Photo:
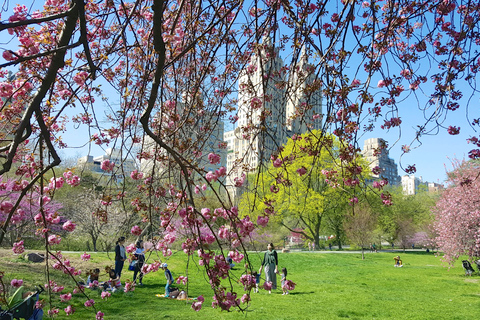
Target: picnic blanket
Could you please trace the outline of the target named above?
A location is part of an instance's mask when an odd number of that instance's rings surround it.
[[[182,299],[176,298],[173,300],[181,300],[186,301],[184,300],[193,301],[197,299],[195,298],[191,298],[189,297],[188,299],[184,298]],[[166,298],[164,294],[157,294],[155,296],[160,298],[164,298],[171,299],[173,298],[167,297]]]

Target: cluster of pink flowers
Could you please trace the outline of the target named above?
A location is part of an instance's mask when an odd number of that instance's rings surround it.
[[[142,233],[142,229],[138,226],[136,225],[131,228],[131,233],[134,235],[138,236]]]
[[[161,265],[161,262],[157,261],[154,262],[150,264],[144,264],[142,268],[142,272],[145,274],[151,273],[152,272],[156,272],[160,269]]]
[[[240,263],[243,259],[244,257],[245,256],[236,250],[233,251],[230,251],[229,254],[233,261],[237,263]]]
[[[135,170],[130,173],[130,177],[134,180],[141,180],[143,177],[143,173],[138,171],[139,170]]]
[[[267,216],[263,216],[259,215],[257,218],[257,225],[264,227],[268,224],[269,220],[269,217]]]
[[[110,172],[113,171],[114,167],[115,167],[115,163],[110,161],[111,160],[104,160],[101,164],[101,169],[106,172]]]
[[[393,204],[392,199],[392,195],[387,192],[381,194],[381,198],[384,205],[389,206],[391,206]]]
[[[203,266],[209,264],[210,260],[214,257],[214,252],[210,251],[205,251],[201,249],[200,248],[197,252],[197,253],[200,258],[198,263]]]
[[[453,126],[449,126],[447,130],[447,132],[451,135],[458,135],[460,132],[460,127]]]
[[[96,315],[96,318],[94,319],[99,320],[104,320],[103,315],[104,317],[104,313],[100,311],[98,311]]]
[[[302,176],[306,174],[307,173],[307,169],[303,166],[302,167],[296,170],[297,174],[300,176]]]
[[[240,301],[237,297],[236,293],[228,292],[225,294],[224,290],[219,290],[213,297],[212,307],[215,308],[219,307],[223,310],[227,310],[228,311],[231,307],[238,306],[240,305]]]
[[[256,280],[254,276],[247,274],[245,274],[240,277],[239,282],[244,286],[244,290],[247,291],[251,290],[251,289],[255,288],[256,284]]]
[[[62,227],[65,231],[71,232],[75,230],[76,224],[69,220],[65,222]]]
[[[198,312],[200,310],[201,310],[204,300],[204,299],[203,295],[202,295],[197,298],[197,301],[192,304],[192,309]]]
[[[85,307],[90,307],[94,306],[95,302],[93,299],[90,299],[88,300],[84,303]]]
[[[81,259],[84,261],[86,261],[90,260],[91,256],[91,255],[86,253],[85,251],[84,254],[81,255]]]
[[[17,288],[21,287],[23,284],[23,280],[19,279],[17,280],[18,279],[14,279],[10,281],[12,282],[10,283],[12,287]]]
[[[210,171],[205,175],[205,179],[209,182],[216,181],[221,177],[225,176],[227,172],[225,167],[222,166],[214,172]]]
[[[101,299],[103,299],[108,300],[108,299],[111,295],[111,293],[107,291],[103,291],[101,294]]]
[[[268,281],[265,281],[263,285],[263,288],[268,291],[270,291],[272,288],[272,282]]]
[[[388,185],[388,181],[389,180],[383,179],[379,181],[375,181],[372,183],[372,187],[380,190],[385,186]]]
[[[220,155],[214,153],[210,153],[208,156],[209,163],[212,164],[219,164],[221,162],[221,158]]]
[[[188,281],[188,277],[184,276],[179,276],[177,279],[176,283],[178,284],[183,283],[181,284],[186,285]]]
[[[55,281],[51,280],[50,279],[49,283],[44,285],[46,290],[47,289],[50,288],[51,291],[57,293],[58,293],[64,290],[64,288],[63,286],[59,286]]]
[[[249,302],[250,300],[251,302],[251,298],[249,294],[245,293],[240,299],[240,301],[244,304]]]
[[[60,297],[60,301],[63,302],[68,302],[70,299],[71,301],[72,295],[71,293],[67,293],[65,294],[61,294]]]
[[[234,179],[234,183],[235,187],[240,188],[238,187],[242,187],[245,181],[246,177],[245,173],[242,173],[241,177],[235,177]]]
[[[75,311],[75,309],[70,305],[68,306],[64,309],[64,310],[67,316],[72,315]]]
[[[282,287],[282,288],[287,290],[290,291],[294,290],[296,285],[293,281],[289,280],[286,280],[283,286]]]
[[[416,171],[416,166],[414,165],[409,165],[405,170],[406,173],[409,174],[414,174]]]
[[[128,281],[125,282],[124,291],[125,293],[130,292],[135,290],[135,283]]]
[[[199,194],[201,190],[205,191],[207,188],[206,184],[204,184],[201,186],[196,185],[194,191],[197,194]]]
[[[283,159],[277,158],[273,160],[273,167],[277,168],[282,166],[283,162],[282,160]]]
[[[127,246],[126,246],[125,250],[126,248],[127,253],[131,253],[130,254],[135,252],[136,251],[136,247],[135,244],[131,243],[133,244],[131,244]]]
[[[58,235],[50,235],[48,238],[48,244],[51,245],[60,244],[61,240],[61,237]]]
[[[12,249],[15,254],[22,254],[25,250],[24,245],[24,241],[22,240],[13,244],[13,248]]]
[[[47,314],[51,317],[54,317],[59,314],[59,310],[58,308],[55,308],[48,310]]]
[[[78,186],[80,183],[80,178],[76,175],[74,175],[71,171],[67,171],[63,173],[63,175],[66,180],[65,180],[67,184],[73,187]]]
[[[385,120],[383,125],[381,125],[381,128],[384,129],[389,129],[393,127],[399,127],[402,122],[402,120],[398,117],[393,117],[389,120]]]

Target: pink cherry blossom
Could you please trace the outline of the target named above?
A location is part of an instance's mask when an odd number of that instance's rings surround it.
[[[269,217],[267,216],[258,216],[257,219],[257,224],[260,226],[265,227],[268,223],[269,221]]]
[[[265,281],[263,285],[263,288],[268,291],[272,289],[272,282],[268,281],[269,282]]]
[[[19,279],[17,280],[18,279],[14,279],[10,281],[12,282],[10,283],[12,287],[17,288],[21,287],[23,284],[23,280]]]
[[[65,222],[62,227],[63,229],[69,232],[71,232],[75,230],[76,224],[69,220]]]
[[[81,255],[81,259],[84,261],[86,261],[90,260],[91,257],[89,253],[88,255],[85,251],[84,254]]]
[[[84,304],[85,306],[86,307],[92,307],[95,303],[96,302],[92,299],[87,300]]]
[[[15,254],[20,254],[24,252],[25,251],[24,246],[24,241],[22,240],[13,244],[13,248],[12,249]]]
[[[114,167],[115,167],[115,163],[110,161],[111,160],[103,160],[101,164],[101,169],[105,171],[105,172],[109,172],[113,171]]]
[[[138,236],[142,233],[142,229],[138,226],[136,225],[131,228],[131,233],[134,235]]]
[[[71,300],[72,296],[72,294],[70,293],[66,293],[68,294],[61,294],[60,297],[61,302],[66,302],[70,300]]]
[[[104,320],[103,315],[104,317],[104,313],[100,311],[98,311],[96,315],[96,318],[94,319],[99,320]]]
[[[296,171],[300,177],[301,176],[302,176],[307,173],[307,169],[306,168],[302,166],[302,167],[296,170]]]
[[[137,172],[139,171],[135,170],[130,173],[130,177],[134,180],[139,180],[143,178],[143,173],[141,172]]]
[[[240,299],[243,304],[248,303],[250,301],[251,301],[250,295],[246,294],[244,294],[241,299]]]
[[[209,159],[210,164],[219,164],[221,160],[221,159],[220,155],[214,153],[210,153],[208,156],[208,161]]]
[[[70,305],[68,306],[64,309],[64,310],[67,316],[72,315],[75,311],[75,309]]]

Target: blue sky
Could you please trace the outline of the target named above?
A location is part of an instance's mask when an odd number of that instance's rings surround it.
[[[417,102],[412,96],[399,103],[400,111],[399,115],[403,122],[400,133],[396,127],[387,132],[378,128],[373,132],[366,133],[359,138],[359,144],[362,148],[364,139],[381,137],[388,141],[390,148],[390,156],[397,164],[401,163],[404,167],[415,164],[417,169],[416,176],[422,176],[424,181],[435,182],[443,182],[446,177],[446,171],[452,168],[451,160],[456,159],[467,159],[469,150],[473,148],[472,144],[467,144],[466,139],[477,134],[467,121],[465,107],[467,103],[466,98],[462,101],[462,108],[450,113],[448,119],[444,122],[444,126],[454,125],[461,127],[460,135],[450,136],[443,127],[436,135],[424,135],[421,140],[423,145],[400,158],[402,154],[401,146],[410,144],[414,139],[416,125],[423,124],[423,114],[417,109]],[[103,155],[104,149],[94,144],[77,149],[89,140],[88,132],[83,127],[77,130],[70,129],[62,135],[65,141],[71,148],[59,151],[63,156],[73,158],[89,154],[95,156]],[[419,105],[424,104],[431,88],[431,84],[425,84],[424,94],[419,92]],[[19,42],[15,39],[1,45],[2,48],[15,46]],[[471,106],[478,106],[479,96],[474,96],[469,102]],[[479,108],[470,110],[477,114],[471,115],[470,119],[479,118]],[[103,109],[101,99],[97,99],[99,110]],[[43,2],[34,2],[33,8],[39,7]],[[399,165],[399,175],[405,174]],[[6,18],[9,14],[3,13],[2,18]],[[420,68],[422,72],[430,65]],[[390,65],[392,71],[396,66]],[[353,57],[353,65],[357,62]],[[290,61],[285,56],[285,62]],[[379,128],[381,123],[377,122]],[[378,82],[378,79],[371,79]]]

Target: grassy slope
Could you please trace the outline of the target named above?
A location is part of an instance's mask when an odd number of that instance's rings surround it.
[[[253,299],[247,314],[236,312],[222,312],[210,307],[212,294],[205,280],[203,270],[190,262],[189,279],[189,295],[195,297],[201,294],[205,296],[204,308],[198,313],[194,312],[186,302],[157,298],[154,294],[163,293],[165,281],[162,271],[147,275],[144,280],[145,285],[128,294],[120,293],[113,294],[108,301],[101,301],[100,292],[94,291],[88,292],[96,302],[97,309],[106,313],[105,320],[149,319],[239,319],[243,318],[252,319],[452,319],[476,318],[480,316],[480,297],[479,276],[465,277],[460,264],[450,270],[442,266],[438,258],[431,255],[416,253],[400,254],[404,263],[404,268],[393,268],[393,253],[366,254],[366,260],[362,261],[360,254],[310,253],[295,253],[283,254],[279,253],[280,267],[287,267],[290,279],[297,283],[297,287],[289,296],[282,296],[280,290],[269,295],[264,290],[258,294],[252,293]],[[7,281],[13,278],[22,278],[28,283],[35,281],[44,282],[41,265],[28,263],[11,257],[0,261],[0,270],[7,270],[5,277]],[[59,319],[94,319],[94,312],[82,306],[85,300],[76,295],[73,301],[77,313],[67,318],[63,311],[67,304],[55,302],[57,306],[62,308]],[[185,275],[185,255],[177,254],[168,261],[174,276]],[[92,260],[88,263],[89,267],[102,267],[110,263],[105,254],[92,254]],[[260,256],[252,253],[251,260],[258,269]],[[131,278],[133,274],[125,269],[122,279]],[[69,281],[65,289],[71,291],[72,285]],[[234,275],[239,277],[242,270],[235,270]],[[71,254],[73,260],[78,258],[81,254]],[[238,287],[239,298],[243,293],[243,289]]]

